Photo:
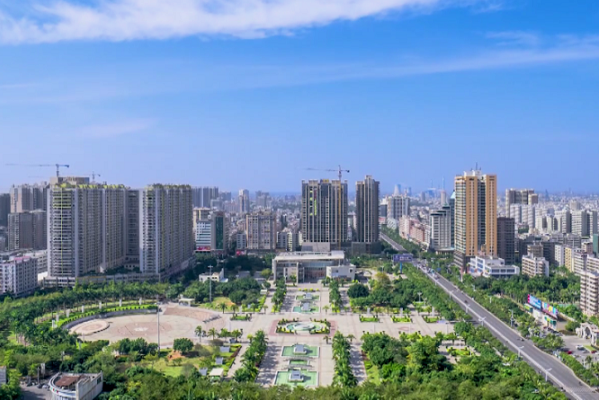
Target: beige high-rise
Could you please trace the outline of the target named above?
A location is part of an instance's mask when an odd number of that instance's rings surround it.
[[[455,191],[456,195],[455,208],[455,262],[464,269],[471,258],[479,254],[490,256],[497,256],[497,175],[483,175],[480,170],[473,170],[455,178]]]

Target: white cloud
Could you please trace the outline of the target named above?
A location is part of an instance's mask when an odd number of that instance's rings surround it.
[[[540,37],[536,33],[524,31],[504,31],[500,32],[491,32],[487,33],[486,37],[492,39],[498,40],[498,44],[504,45],[531,46],[537,46],[540,42]]]
[[[163,39],[176,37],[226,35],[245,38],[250,37],[261,37],[274,34],[287,34],[295,29],[326,24],[339,20],[353,20],[395,11],[416,10],[428,10],[449,5],[467,5],[483,0],[180,0],[176,1],[154,0],[92,0],[92,4],[85,5],[75,0],[53,0],[48,6],[33,2],[36,13],[22,17],[0,12],[0,42],[16,44],[25,43],[54,42],[72,40],[103,40],[116,41],[146,39]]]
[[[148,129],[154,125],[154,121],[148,120],[131,120],[127,121],[123,121],[115,124],[89,126],[80,130],[80,136],[90,138],[111,138],[125,135],[138,133]]]

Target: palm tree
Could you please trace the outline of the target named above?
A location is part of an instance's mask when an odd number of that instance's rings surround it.
[[[217,334],[217,330],[214,328],[210,328],[210,330],[208,330],[208,335],[210,335],[213,337],[213,341],[214,340]]]
[[[201,343],[201,336],[204,330],[203,329],[199,324],[195,329],[195,333],[198,338],[199,338],[199,342]]]
[[[265,304],[262,308],[264,314],[266,314],[267,308],[267,307]]]
[[[221,302],[221,307],[223,314],[225,313],[225,309],[227,308],[226,304],[223,302],[222,304]]]
[[[350,334],[345,337],[348,339],[351,343],[355,337],[353,334]]]
[[[324,307],[323,305],[323,308],[325,312],[325,314],[328,313],[329,308],[330,309],[329,305],[325,305]]]
[[[331,338],[329,336],[325,336],[324,335],[323,340],[325,340],[326,344],[329,344],[329,342]]]

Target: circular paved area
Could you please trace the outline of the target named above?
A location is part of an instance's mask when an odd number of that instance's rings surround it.
[[[143,338],[150,343],[158,341],[158,323],[156,314],[142,314],[140,315],[129,315],[90,321],[83,323],[72,328],[70,332],[82,334],[82,339],[87,341],[108,340],[112,343],[127,338],[132,339]],[[176,338],[187,338],[197,341],[195,334],[195,328],[200,324],[205,332],[214,327],[218,331],[225,326],[225,320],[217,313],[179,305],[162,305],[160,317],[160,347],[171,346]],[[207,323],[202,322],[212,317],[219,317]]]
[[[85,336],[100,332],[108,328],[109,326],[108,322],[104,320],[92,320],[76,326],[70,332],[83,336]]]

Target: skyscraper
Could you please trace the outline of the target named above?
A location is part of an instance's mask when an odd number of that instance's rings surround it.
[[[365,243],[374,243],[379,241],[379,182],[373,179],[371,175],[367,175],[364,180],[356,182],[356,236],[355,241]]]
[[[227,218],[224,212],[213,212],[211,216],[211,251],[222,252],[228,252],[229,236],[229,223]]]
[[[127,250],[126,235],[126,203],[127,189],[122,185],[80,184],[75,181],[53,185],[49,190],[48,237],[48,268],[49,276],[55,278],[75,278],[85,274],[101,272],[124,265]]]
[[[276,229],[276,217],[274,213],[270,212],[255,212],[250,214],[246,215],[246,229],[247,241],[246,248],[252,250],[274,251],[276,247],[277,234]]]
[[[304,242],[312,242],[331,243],[332,247],[340,247],[347,242],[348,199],[347,186],[347,181],[342,182],[338,180],[311,180],[302,182],[301,230]]]
[[[139,229],[140,251],[140,272],[159,274],[161,279],[188,268],[192,260],[195,247],[193,237],[192,194],[190,185],[166,185],[154,184],[140,191],[139,207],[140,213]]]
[[[515,243],[515,222],[513,218],[499,217],[497,220],[497,255],[504,260],[506,265],[514,265],[516,261],[515,252],[516,248]]]
[[[514,204],[524,204],[522,205],[537,204],[538,202],[538,195],[535,194],[533,189],[506,189],[505,209],[505,213],[507,217],[514,217],[511,214],[510,206]]]
[[[14,186],[10,188],[11,206],[11,213],[17,213],[39,209],[47,210],[46,200],[47,186],[38,184],[34,185],[23,184],[25,185]]]
[[[409,215],[410,208],[410,202],[409,198],[405,195],[401,195],[397,186],[396,186],[394,194],[391,196],[387,197],[387,218],[393,219],[399,221],[403,215]]]
[[[246,189],[242,189],[240,190],[239,191],[239,213],[241,214],[245,214],[250,212],[250,204],[249,191]]]
[[[10,251],[22,249],[33,249],[33,215],[28,212],[19,212],[17,213],[10,213],[8,217],[8,248]]]
[[[211,201],[219,198],[219,187],[193,187],[192,190],[192,197],[193,207],[200,207],[211,208]]]
[[[456,176],[455,181],[456,200],[455,205],[455,262],[465,270],[467,264],[471,258],[481,253],[488,256],[497,256],[497,175],[483,175],[480,170],[472,170],[461,176]]]
[[[451,207],[448,205],[444,205],[441,209],[430,214],[430,249],[433,250],[447,249],[452,247],[451,240],[452,234],[451,230],[453,225],[452,222]]]
[[[9,226],[8,225],[8,215],[11,211],[11,205],[10,194],[8,193],[0,193],[0,226],[5,227]]]

